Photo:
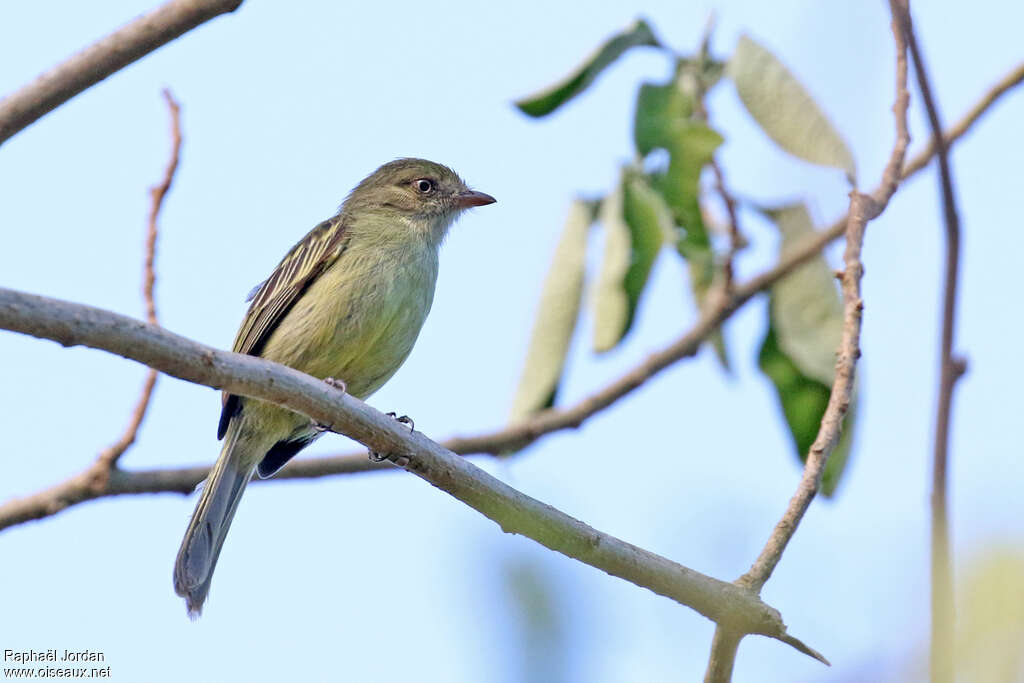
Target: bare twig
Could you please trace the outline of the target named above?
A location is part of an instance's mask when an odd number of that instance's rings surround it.
[[[725,621],[749,633],[766,635],[794,645],[799,642],[788,635],[778,612],[738,586],[709,577],[601,532],[510,487],[417,432],[412,432],[392,419],[330,385],[291,368],[256,357],[220,351],[179,336],[154,325],[100,309],[0,288],[0,328],[53,340],[66,346],[79,345],[100,349],[143,363],[172,376],[244,396],[264,400],[306,415],[334,431],[347,434],[378,453],[389,454],[390,461],[435,485],[499,524],[504,531],[524,535],[549,548],[686,605],[716,622]]]
[[[728,220],[729,247],[722,268],[722,276],[721,290],[727,296],[732,292],[734,281],[734,256],[745,243],[744,239],[740,231],[736,208],[738,203],[725,184],[724,173],[716,158],[712,156],[710,165],[714,174],[716,191],[724,205]],[[702,70],[710,59],[710,42],[716,19],[713,11],[708,18],[697,60],[702,64],[693,78],[693,91],[694,117],[707,124],[708,112],[705,103],[707,85],[702,75]]]
[[[732,291],[734,280],[734,264],[735,256],[745,244],[745,240],[740,230],[737,212],[737,201],[727,187],[721,167],[717,160],[713,158],[711,162],[711,167],[714,173],[716,181],[716,189],[725,207],[728,218],[728,224],[729,246],[723,266],[723,287],[727,295]]]
[[[843,306],[843,330],[837,357],[835,376],[828,404],[815,440],[810,449],[798,487],[782,517],[773,530],[764,548],[748,572],[736,580],[736,584],[758,595],[777,565],[820,486],[827,459],[838,443],[843,420],[849,408],[854,386],[856,365],[861,353],[859,345],[863,306],[861,287],[863,272],[861,253],[867,223],[883,212],[898,186],[909,140],[907,113],[909,102],[907,79],[906,36],[897,19],[898,8],[893,0],[892,9],[893,16],[892,27],[896,49],[896,91],[894,107],[896,139],[879,187],[870,196],[854,190],[851,195],[846,231],[845,268],[842,274]],[[729,681],[742,631],[733,625],[719,622],[713,641],[705,681]]]
[[[1024,64],[1023,62],[988,89],[969,111],[955,124],[948,129],[942,137],[948,150],[962,138],[992,107],[1001,97],[1024,81]],[[827,244],[844,234],[849,216],[843,216],[828,227],[815,235],[806,239],[799,251],[804,256],[800,264],[817,254]],[[936,152],[936,139],[934,135],[919,153],[906,162],[901,175],[901,181],[909,179],[926,167],[934,157]]]
[[[844,304],[844,322],[831,395],[817,436],[809,451],[800,483],[785,513],[774,529],[766,545],[752,567],[738,582],[758,593],[771,575],[789,541],[820,486],[821,477],[828,457],[838,442],[843,419],[848,409],[853,390],[856,364],[860,354],[859,342],[863,304],[860,287],[863,270],[860,255],[867,223],[880,215],[897,188],[909,138],[907,123],[908,106],[906,44],[905,36],[894,18],[893,25],[896,47],[896,100],[893,108],[896,126],[896,140],[880,186],[869,196],[853,190],[848,216],[842,285]]]
[[[931,648],[930,664],[932,683],[952,682],[954,675],[954,615],[952,566],[948,514],[948,447],[953,393],[956,382],[966,370],[966,362],[953,353],[955,327],[960,244],[960,225],[947,146],[941,134],[942,128],[937,105],[933,96],[923,56],[915,36],[909,8],[904,7],[900,17],[914,63],[917,81],[933,135],[933,144],[937,157],[946,236],[946,245],[940,349],[940,379],[937,397],[932,476]]]
[[[163,94],[171,116],[171,156],[161,182],[150,189],[151,200],[144,255],[142,292],[147,321],[154,325],[158,324],[154,294],[155,278],[155,257],[159,215],[164,199],[172,184],[179,161],[181,144],[180,109],[169,90],[165,89]],[[116,467],[118,460],[135,441],[139,429],[146,414],[158,375],[156,370],[148,369],[141,393],[125,430],[118,440],[99,453],[96,471],[100,481],[93,481],[93,486],[102,488],[110,470]]]
[[[151,201],[145,250],[143,297],[146,304],[146,320],[153,324],[157,324],[154,296],[155,274],[154,266],[156,242],[158,235],[158,218],[166,196],[172,186],[179,162],[182,139],[180,120],[180,105],[166,87],[162,92],[170,114],[171,128],[171,154],[162,181],[150,189]]]
[[[990,110],[995,101],[1010,90],[1024,82],[1024,62],[1016,67],[990,88],[960,120],[946,131],[942,138],[947,149],[956,141],[960,139],[982,116]],[[927,165],[936,153],[938,136],[934,133],[921,152],[908,162],[903,171],[903,178],[908,177],[919,171]]]
[[[0,101],[0,144],[66,101],[131,63],[211,19],[238,8],[243,0],[172,0],[133,21],[78,53]]]
[[[826,229],[808,237],[774,266],[737,287],[727,308],[714,308],[703,316],[692,329],[668,347],[649,356],[636,367],[606,387],[570,407],[546,410],[523,422],[495,431],[478,435],[452,438],[441,443],[445,448],[459,454],[497,454],[525,447],[549,433],[577,427],[591,416],[627,395],[669,365],[694,353],[713,331],[744,303],[820,253],[824,247],[844,232],[847,221],[845,217]],[[82,487],[79,474],[46,490],[0,504],[0,530],[19,523],[52,515],[78,503],[109,496],[167,492],[190,493],[208,474],[208,466],[124,472],[113,473],[106,488]],[[393,469],[386,465],[369,462],[364,451],[323,457],[295,459],[273,478],[256,482],[272,482],[284,479],[304,479]],[[1024,79],[1023,64],[1011,77],[1005,78],[986,94],[982,100],[989,108],[1005,93]],[[948,146],[960,139],[984,111],[976,106],[969,115],[951,128],[945,136]],[[923,169],[933,152],[925,149],[905,166],[903,178],[907,178]]]

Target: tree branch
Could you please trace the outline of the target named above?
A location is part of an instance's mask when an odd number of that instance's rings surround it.
[[[724,206],[728,221],[727,230],[729,245],[722,267],[722,279],[721,288],[726,295],[732,292],[734,281],[734,257],[746,242],[741,233],[737,213],[737,201],[726,185],[723,171],[716,158],[712,156],[710,163],[715,179],[715,188]],[[702,40],[698,60],[701,65],[694,79],[696,93],[693,99],[695,117],[704,123],[708,123],[708,113],[705,103],[707,86],[701,72],[710,59],[710,42],[715,23],[715,16],[713,11],[709,16]]]
[[[412,432],[392,419],[330,385],[288,367],[256,357],[216,350],[142,321],[92,307],[0,288],[0,327],[71,346],[80,345],[103,350],[140,362],[175,377],[244,396],[265,400],[303,414],[335,431],[351,436],[378,453],[387,454],[391,461],[443,490],[499,524],[505,532],[522,534],[549,548],[681,603],[717,622],[725,622],[743,630],[782,640],[807,652],[814,652],[788,635],[779,613],[742,588],[704,575],[601,532],[510,487],[417,432]]]
[[[525,447],[549,433],[576,427],[595,413],[609,406],[679,359],[693,355],[714,329],[757,293],[766,289],[815,256],[846,229],[845,217],[828,228],[808,238],[773,267],[739,286],[733,293],[733,305],[726,309],[713,309],[682,337],[664,350],[651,355],[635,368],[607,387],[569,408],[555,408],[539,413],[528,420],[490,433],[449,439],[441,443],[445,448],[461,455],[496,454]],[[0,506],[0,529],[20,523],[52,515],[78,503],[109,496],[169,492],[190,493],[207,475],[209,467],[196,467],[113,472],[106,487],[83,487],[80,475],[26,497],[9,501]],[[316,458],[297,458],[269,480],[256,479],[254,483],[279,481],[285,479],[304,479],[393,469],[386,465],[368,460],[364,451]],[[948,147],[960,139],[1000,97],[1024,80],[1023,64],[993,87],[968,114],[944,135]],[[923,169],[935,152],[930,145],[904,166],[903,180]]]
[[[1024,82],[1024,62],[1016,67],[989,89],[965,115],[941,137],[947,150],[964,135],[965,135],[978,120],[991,109],[992,105],[1005,93]],[[931,161],[937,150],[938,134],[934,133],[922,151],[908,162],[903,171],[903,177],[907,178],[921,170]]]
[[[142,292],[147,321],[155,326],[158,322],[154,295],[155,279],[155,255],[158,232],[158,218],[164,199],[172,184],[178,165],[182,140],[180,124],[180,108],[168,89],[164,89],[163,94],[171,116],[171,155],[162,181],[150,189],[151,201],[144,255]],[[158,374],[156,370],[148,369],[141,393],[124,432],[118,440],[103,450],[97,458],[99,474],[106,468],[106,476],[115,468],[119,459],[134,442],[147,411]],[[103,482],[96,482],[101,487]]]
[[[737,201],[727,187],[725,182],[724,173],[716,159],[712,158],[710,165],[714,173],[716,190],[725,207],[728,219],[728,227],[729,245],[723,265],[723,288],[727,294],[732,288],[734,280],[734,263],[736,254],[747,243],[740,229],[737,211]]]
[[[774,266],[736,287],[731,300],[704,315],[691,330],[663,350],[650,355],[636,367],[606,387],[568,408],[554,408],[538,413],[528,420],[491,433],[468,437],[456,437],[444,442],[446,448],[460,454],[496,454],[525,447],[550,432],[578,427],[587,419],[635,389],[666,367],[683,358],[694,355],[714,330],[755,295],[765,290],[820,253],[832,241],[845,234],[850,217],[848,213],[828,227],[805,239]],[[975,106],[943,136],[948,148],[962,138],[981,117],[1007,92],[1024,81],[1024,62],[987,91]],[[361,455],[354,453],[321,458],[324,468],[316,468],[314,476],[323,476],[330,467],[339,467],[339,474],[381,469],[373,466],[358,468],[352,459],[366,460]],[[935,154],[934,139],[908,162],[899,178],[900,182],[908,179],[923,169]]]
[[[906,44],[904,32],[896,22],[894,5],[893,29],[896,45],[896,100],[894,106],[896,140],[880,186],[870,195],[852,191],[848,217],[842,286],[844,305],[843,333],[838,352],[834,383],[818,434],[810,449],[799,485],[785,513],[776,526],[761,554],[750,569],[738,582],[758,593],[771,575],[820,485],[821,477],[828,457],[838,442],[843,419],[848,409],[854,385],[856,363],[860,356],[859,341],[863,306],[860,285],[864,273],[860,257],[866,225],[883,212],[899,183],[906,149],[909,143],[907,112],[908,106]]]
[[[746,282],[733,293],[733,305],[726,309],[713,309],[689,331],[669,347],[650,356],[635,368],[607,387],[569,408],[555,408],[539,413],[528,420],[490,433],[448,439],[441,446],[461,455],[496,454],[525,447],[549,433],[576,427],[595,413],[609,406],[679,359],[692,355],[718,326],[754,295],[770,286],[816,255],[845,230],[847,217],[808,238],[775,266]],[[39,492],[0,505],[0,530],[16,524],[50,516],[78,503],[110,496],[167,492],[190,493],[207,475],[209,466],[132,471],[114,470],[105,486],[91,486],[79,475]],[[296,458],[271,479],[256,479],[254,483],[269,483],[286,479],[304,479],[393,469],[386,464],[369,461],[364,451],[316,458]],[[990,89],[965,117],[944,135],[948,147],[961,138],[1000,97],[1024,80],[1023,63]],[[935,151],[930,145],[904,166],[903,180],[923,169]]]
[[[957,381],[966,370],[966,362],[953,353],[956,315],[960,244],[960,225],[947,146],[943,138],[940,118],[927,73],[927,69],[913,29],[913,23],[909,8],[904,7],[900,15],[914,64],[918,84],[933,135],[933,145],[937,156],[945,227],[946,245],[940,349],[940,378],[937,397],[932,476],[931,593],[931,681],[938,683],[952,682],[954,678],[954,597],[948,513],[948,448],[953,392]]]
[[[445,447],[459,454],[496,454],[525,447],[549,433],[579,426],[595,413],[609,406],[676,361],[694,355],[713,331],[755,295],[765,290],[820,253],[830,243],[846,233],[850,217],[849,213],[826,228],[807,238],[788,253],[774,266],[738,286],[722,307],[709,311],[685,334],[663,350],[653,353],[632,370],[602,389],[569,408],[552,408],[536,414],[528,420],[488,434],[468,437],[455,437],[443,443]],[[1005,94],[1024,81],[1024,62],[989,89],[964,117],[948,130],[943,138],[948,148],[961,139],[984,114]],[[371,471],[380,468],[368,466],[359,469],[351,459],[363,459],[361,454],[344,454],[321,459],[326,468],[317,468],[313,477],[331,473],[321,471],[335,465],[344,473]],[[905,181],[922,170],[935,155],[934,137],[922,150],[906,163],[896,182]],[[892,181],[892,171],[887,169],[886,182]]]
[[[828,404],[817,435],[809,451],[798,487],[782,517],[773,530],[765,546],[751,568],[735,583],[757,596],[776,567],[819,488],[827,460],[838,443],[844,417],[848,411],[854,387],[856,364],[861,354],[859,344],[863,307],[861,284],[864,272],[861,253],[867,223],[883,213],[900,182],[905,155],[910,139],[907,123],[909,96],[907,88],[907,47],[906,34],[898,19],[897,0],[891,0],[892,26],[896,48],[896,91],[894,109],[896,139],[879,187],[869,196],[852,190],[846,229],[845,268],[842,274],[844,319],[842,336],[838,350],[834,380]],[[705,681],[726,681],[730,679],[739,642],[745,634],[733,625],[720,623],[715,631]]]
[[[731,680],[739,643],[745,634],[720,625],[715,630],[708,666],[704,679],[705,683],[727,683]]]
[[[0,144],[71,98],[131,63],[211,19],[238,8],[243,0],[172,0],[133,21],[78,53],[0,101]]]

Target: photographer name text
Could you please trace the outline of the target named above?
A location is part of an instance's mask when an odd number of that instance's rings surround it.
[[[81,650],[57,649],[35,650],[26,650],[18,651],[10,649],[4,649],[4,661],[18,663],[45,662],[105,662],[105,656],[103,652],[85,649]]]

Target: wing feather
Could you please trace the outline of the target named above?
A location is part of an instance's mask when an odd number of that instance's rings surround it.
[[[319,224],[291,248],[266,281],[257,288],[252,296],[252,302],[238,332],[233,347],[235,352],[258,356],[266,342],[278,324],[303,293],[322,272],[341,255],[346,245],[346,232],[340,216],[336,216]],[[239,412],[241,405],[237,396],[224,394],[222,412],[218,429],[218,438],[223,438],[231,419]]]
[[[345,230],[336,217],[319,224],[289,251],[257,292],[241,325],[233,347],[234,351],[251,355],[258,355],[270,334],[287,311],[318,275],[339,256],[344,247]]]

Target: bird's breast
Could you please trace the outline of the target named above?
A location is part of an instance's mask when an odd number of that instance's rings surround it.
[[[370,395],[394,374],[409,354],[431,307],[437,275],[437,249],[413,247],[391,248],[381,245],[361,250],[354,244],[321,274],[288,314],[288,319],[271,338],[263,355],[318,377],[334,377],[346,381],[348,393],[363,398]]]

